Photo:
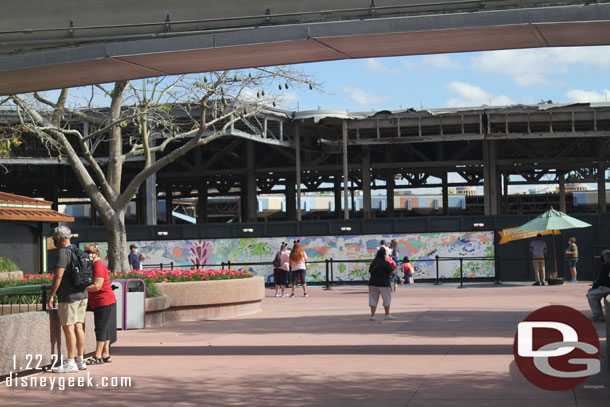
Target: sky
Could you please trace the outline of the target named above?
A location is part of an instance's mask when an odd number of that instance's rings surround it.
[[[543,100],[558,103],[589,102],[606,102],[610,96],[610,46],[594,47],[548,48],[461,53],[350,60],[303,64],[299,66],[306,72],[312,73],[323,86],[324,94],[304,89],[288,93],[282,107],[294,110],[347,110],[351,112],[450,107],[475,107],[485,105],[536,104]]]

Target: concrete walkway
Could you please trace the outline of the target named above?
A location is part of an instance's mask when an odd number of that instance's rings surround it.
[[[596,324],[602,343],[602,372],[572,391],[550,392],[536,388],[523,378],[514,361],[512,346],[517,324],[535,309],[552,304],[568,305],[590,315],[585,296],[588,284],[580,283],[561,286],[479,285],[459,289],[454,285],[430,285],[400,286],[393,298],[392,313],[399,318],[395,321],[368,321],[367,287],[337,287],[330,291],[315,287],[309,289],[310,297],[304,298],[299,288],[296,298],[277,298],[268,290],[263,313],[225,320],[167,324],[163,327],[119,333],[119,341],[113,349],[113,363],[91,367],[75,376],[91,375],[98,384],[105,377],[130,377],[134,384],[128,388],[78,388],[61,391],[45,389],[9,389],[0,385],[0,405],[111,406],[371,406],[517,406],[521,407],[606,406],[610,403],[610,381],[603,324]]]

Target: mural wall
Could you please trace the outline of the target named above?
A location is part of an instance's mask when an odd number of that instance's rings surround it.
[[[494,232],[449,232],[447,233],[432,233],[381,235],[355,235],[267,238],[217,239],[197,240],[141,241],[129,242],[137,245],[139,252],[147,256],[143,262],[144,268],[158,268],[161,262],[167,269],[172,261],[175,268],[190,268],[196,264],[208,268],[220,268],[219,263],[228,261],[232,263],[263,262],[271,263],[282,242],[288,242],[290,247],[295,239],[299,238],[308,255],[308,281],[325,281],[325,259],[332,258],[339,263],[334,265],[334,281],[359,281],[368,279],[368,265],[363,261],[372,259],[381,239],[385,239],[388,243],[392,238],[397,240],[401,259],[405,256],[409,257],[413,263],[416,271],[415,278],[436,279],[436,269],[435,256],[444,257],[493,257],[488,260],[472,260],[464,259],[464,277],[495,277],[494,244]],[[450,278],[459,277],[459,260],[439,262],[439,273],[441,278]],[[267,282],[272,281],[272,265],[245,265],[231,268],[248,270],[259,276],[264,276]],[[107,243],[98,243],[102,250],[102,258],[106,257]],[[355,263],[341,263],[340,260],[362,260]]]

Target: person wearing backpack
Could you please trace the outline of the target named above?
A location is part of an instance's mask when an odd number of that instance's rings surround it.
[[[67,358],[62,365],[54,367],[52,371],[56,373],[72,373],[86,369],[86,364],[83,358],[85,346],[85,335],[83,327],[88,300],[86,285],[74,285],[72,269],[74,261],[73,254],[77,249],[70,241],[72,235],[70,229],[65,226],[59,226],[54,229],[53,238],[54,245],[58,248],[59,253],[47,306],[49,310],[54,309],[53,303],[55,294],[58,298],[57,309],[58,317],[66,340]]]
[[[284,292],[285,291],[287,276],[289,268],[289,258],[290,252],[287,248],[287,244],[284,242],[282,242],[280,249],[276,254],[273,262],[274,272],[275,293],[275,297],[283,297],[289,295]]]

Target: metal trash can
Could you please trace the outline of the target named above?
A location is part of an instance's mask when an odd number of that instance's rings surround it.
[[[111,282],[111,287],[115,295],[116,299],[116,314],[114,320],[116,324],[116,329],[123,329],[124,315],[124,284],[125,280],[119,279],[112,279]]]
[[[117,299],[117,328],[122,329],[141,329],[145,328],[145,306],[146,295],[145,282],[140,279],[117,279],[111,281],[121,286],[114,292]],[[121,298],[119,302],[119,297]]]

